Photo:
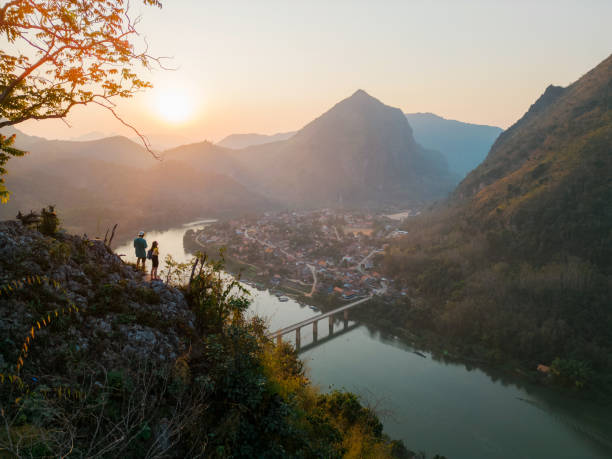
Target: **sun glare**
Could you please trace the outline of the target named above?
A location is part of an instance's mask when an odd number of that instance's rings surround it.
[[[157,109],[160,116],[167,121],[174,123],[180,123],[185,121],[193,114],[193,104],[186,94],[176,91],[174,92],[162,92],[157,98]]]

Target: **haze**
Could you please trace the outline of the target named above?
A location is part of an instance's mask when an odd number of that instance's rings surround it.
[[[362,88],[406,112],[432,112],[444,117],[505,128],[520,117],[549,84],[568,85],[609,54],[612,35],[608,20],[612,15],[611,1],[562,1],[516,2],[391,1],[380,2],[350,1],[266,2],[185,0],[166,2],[161,12],[151,8],[144,11],[140,27],[154,55],[174,57],[166,64],[178,69],[170,72],[158,70],[149,75],[156,88],[119,105],[119,112],[144,133],[170,136],[178,143],[207,139],[216,141],[233,132],[273,133],[298,129],[339,100]],[[94,131],[107,135],[118,133],[133,136],[105,111],[92,107],[73,111],[68,119],[72,129],[60,121],[30,122],[19,126],[24,132],[50,138],[75,138]],[[189,93],[189,106],[164,108],[163,100],[182,98]]]

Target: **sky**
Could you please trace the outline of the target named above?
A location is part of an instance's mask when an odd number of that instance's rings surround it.
[[[409,112],[431,112],[447,118],[508,128],[525,112],[549,84],[567,86],[612,53],[612,0],[564,0],[445,0],[165,0],[163,9],[135,6],[142,15],[139,31],[149,44],[150,54],[173,57],[165,63],[176,70],[144,72],[143,77],[154,83],[154,88],[118,105],[118,113],[144,133],[173,144],[205,140],[218,141],[228,134],[255,132],[265,134],[297,130],[360,88],[387,104]],[[67,121],[71,127],[59,121],[25,122],[16,127],[29,134],[53,138],[77,138],[93,131],[103,134],[131,134],[100,107],[74,109]]]

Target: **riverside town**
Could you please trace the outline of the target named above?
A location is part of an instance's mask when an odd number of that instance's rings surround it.
[[[281,292],[298,299],[302,297],[319,298],[327,296],[334,296],[330,300],[353,300],[375,294],[387,300],[407,295],[407,290],[398,288],[392,280],[384,277],[376,268],[376,260],[382,256],[390,240],[400,237],[407,232],[398,229],[402,219],[420,213],[412,210],[386,215],[325,209],[320,211],[280,212],[267,212],[261,215],[233,219],[214,223],[198,231],[190,230],[185,234],[185,246],[194,251],[205,251],[212,255],[224,246],[228,266],[236,268],[242,274],[243,280],[259,285],[277,289],[282,302]]]

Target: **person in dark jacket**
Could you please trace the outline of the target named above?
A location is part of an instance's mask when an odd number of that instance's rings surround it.
[[[146,239],[145,241],[144,236],[145,235],[144,231],[140,231],[137,238],[134,239],[133,243],[135,250],[135,254],[137,258],[136,267],[138,268],[142,262],[142,269],[145,270],[145,264],[147,255],[146,251],[147,245]]]
[[[151,254],[152,265],[151,274],[151,280],[161,280],[158,276],[157,270],[159,265],[159,254],[158,243],[159,242],[155,241],[152,243]]]

